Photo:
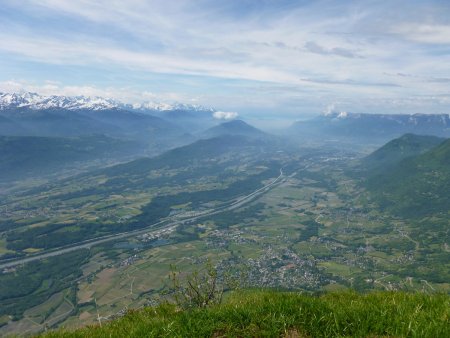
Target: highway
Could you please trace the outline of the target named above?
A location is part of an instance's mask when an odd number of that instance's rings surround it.
[[[178,215],[166,218],[161,221],[140,229],[95,238],[54,249],[27,257],[0,262],[0,269],[8,268],[38,260],[45,258],[56,256],[73,251],[81,249],[89,249],[93,246],[104,243],[116,240],[135,236],[145,234],[153,233],[189,222],[195,221],[206,216],[214,215],[223,212],[233,210],[239,208],[265,193],[283,181],[283,172],[280,168],[280,175],[271,182],[245,196],[234,199],[225,203],[219,207],[200,212],[195,216],[182,218]]]

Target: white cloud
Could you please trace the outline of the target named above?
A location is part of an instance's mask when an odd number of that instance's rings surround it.
[[[405,24],[401,24],[393,29],[393,33],[401,35],[410,40],[422,43],[439,44],[450,44],[450,25],[424,24],[410,23]]]
[[[336,107],[335,103],[332,103],[328,105],[327,106],[323,111],[324,115],[328,115],[333,113],[334,111],[335,113]]]
[[[30,62],[45,69],[69,66],[87,78],[93,73],[106,76],[97,82],[104,84],[114,78],[114,88],[104,85],[69,86],[65,83],[41,85],[34,91],[105,96],[128,101],[154,100],[187,102],[196,97],[200,104],[219,107],[226,111],[237,111],[247,115],[243,107],[251,107],[258,114],[256,107],[278,112],[283,109],[295,112],[319,113],[328,102],[337,102],[338,108],[353,111],[365,102],[402,102],[402,98],[424,95],[433,96],[448,93],[450,54],[444,51],[433,52],[434,46],[423,46],[423,43],[437,44],[450,43],[450,29],[445,8],[441,10],[433,3],[407,5],[407,0],[388,2],[369,2],[347,1],[341,2],[315,1],[281,10],[276,5],[267,10],[265,1],[258,10],[245,12],[247,6],[239,7],[239,1],[214,2],[138,0],[121,1],[99,0],[94,2],[77,0],[24,0],[20,4],[10,0],[7,4],[25,19],[19,20],[0,15],[0,58],[10,59],[9,63],[17,62],[17,70],[24,61],[23,73],[26,77]],[[164,77],[168,74],[170,79],[183,78],[185,88],[189,95],[177,92],[182,86],[159,91],[157,81],[164,85]],[[125,86],[134,86],[131,80],[119,81],[124,78],[132,79],[139,73],[140,91]],[[388,75],[398,73],[413,74],[410,78]],[[425,86],[422,78],[438,79]],[[110,69],[126,76],[119,76],[107,75]],[[234,13],[227,12],[230,6],[236,9]],[[154,84],[146,89],[146,83]]]
[[[234,119],[238,117],[238,113],[236,112],[231,112],[217,111],[213,113],[213,117],[216,119],[223,120],[230,120]]]

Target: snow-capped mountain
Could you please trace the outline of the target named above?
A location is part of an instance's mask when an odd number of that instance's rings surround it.
[[[207,129],[218,122],[213,116],[214,110],[197,105],[169,104],[146,102],[138,104],[127,104],[113,99],[98,97],[74,96],[46,96],[28,92],[22,93],[0,93],[0,135],[15,136],[59,136],[70,137],[100,134],[115,138],[123,138],[143,144],[149,151],[166,149],[191,142],[194,137],[190,133],[199,129]]]
[[[203,111],[214,112],[213,109],[204,107],[199,105],[195,105],[178,103],[173,104],[165,103],[146,102],[131,104],[125,103],[109,98],[81,96],[45,96],[35,93],[25,92],[23,93],[0,93],[0,110],[19,108],[25,108],[34,110],[53,109],[80,110],[97,110],[120,109],[146,111],[171,111],[176,110]]]
[[[75,97],[63,96],[58,96],[54,95],[50,96],[44,96],[34,93],[27,92],[23,93],[0,93],[0,110],[16,108],[26,108],[34,110],[49,109],[55,109],[80,110],[84,109],[93,110],[100,110],[116,108],[121,104],[114,100],[97,97],[73,96]]]

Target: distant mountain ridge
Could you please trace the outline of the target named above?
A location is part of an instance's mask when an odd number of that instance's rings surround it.
[[[172,105],[158,105],[147,103],[131,106],[111,99],[95,98],[80,96],[73,97],[59,96],[42,96],[35,93],[24,93],[20,94],[0,94],[0,137],[2,137],[2,152],[11,158],[15,152],[20,160],[24,156],[32,161],[24,160],[28,167],[32,167],[35,160],[37,168],[24,171],[17,161],[9,161],[0,168],[3,173],[8,173],[9,178],[18,178],[36,175],[45,175],[45,169],[56,171],[66,166],[60,165],[63,159],[70,163],[90,161],[96,157],[100,157],[96,151],[85,151],[85,140],[92,140],[95,144],[95,149],[106,150],[113,155],[114,159],[122,158],[122,153],[117,154],[103,144],[103,139],[115,139],[111,143],[122,149],[122,143],[128,146],[127,151],[131,157],[158,155],[168,150],[188,144],[197,140],[199,136],[189,133],[208,128],[220,121],[214,118],[212,109],[199,106],[178,104]],[[230,133],[248,136],[264,133],[242,122],[240,131]],[[217,132],[208,137],[215,137],[230,134]],[[49,154],[40,156],[47,146]],[[230,126],[239,123],[230,121]],[[40,158],[45,159],[41,164]],[[45,161],[50,162],[47,167]],[[16,168],[20,168],[15,175]]]
[[[79,110],[83,109],[100,110],[118,108],[121,104],[114,100],[97,97],[73,96],[75,97],[63,96],[58,96],[54,95],[50,96],[44,96],[34,93],[27,92],[22,94],[12,93],[0,93],[0,110],[22,108],[26,108],[34,110],[51,109],[58,109]]]
[[[115,108],[108,109],[104,108],[100,109],[75,109],[57,108],[35,109],[27,107],[19,107],[0,110],[0,134],[12,136],[77,136],[97,134],[104,134],[114,137],[121,137],[145,140],[152,142],[167,138],[174,135],[178,136],[187,133],[178,126],[155,116],[138,112]]]
[[[450,137],[450,116],[447,114],[361,114],[343,112],[335,113],[325,114],[309,120],[296,122],[289,129],[287,133],[293,137],[310,140],[334,140],[341,141],[386,142],[407,133],[411,133],[423,135],[431,135],[443,137]]]
[[[131,105],[124,104],[115,100],[96,97],[74,96],[44,96],[34,93],[8,94],[0,93],[0,135],[9,136],[71,137],[83,137],[89,135],[105,135],[109,137],[141,142],[144,146],[140,149],[147,149],[150,156],[165,150],[191,142],[193,138],[183,127],[155,115],[150,111],[144,111],[141,105],[138,109],[133,109]],[[151,106],[156,109],[168,109],[169,106],[161,107]],[[199,107],[187,106],[191,109],[203,109]]]
[[[188,143],[194,140],[191,134],[215,125],[220,121],[214,118],[215,109],[197,105],[177,103],[172,104],[164,103],[146,102],[130,104],[107,98],[83,96],[61,96],[55,95],[47,96],[27,92],[23,93],[0,93],[0,135],[15,136],[47,136],[70,137],[97,134],[103,134],[116,138],[136,139],[152,145],[158,148],[162,146],[162,150]]]
[[[134,104],[124,103],[114,99],[95,96],[71,96],[53,95],[47,96],[29,92],[21,93],[0,93],[0,110],[22,108],[26,108],[34,110],[51,109],[84,110],[82,109],[93,110],[101,110],[120,109],[146,111],[161,111],[180,110],[201,111],[214,112],[214,108],[209,108],[198,105],[178,103],[171,104],[167,103],[153,102],[148,101]]]
[[[266,133],[252,126],[241,120],[237,119],[231,121],[222,123],[216,126],[210,128],[203,132],[198,135],[202,138],[207,138],[218,137],[226,135],[239,136],[244,136],[252,138],[259,138],[264,137],[269,135]]]

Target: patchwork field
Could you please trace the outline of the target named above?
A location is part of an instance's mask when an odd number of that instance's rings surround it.
[[[156,234],[149,233],[94,246],[87,252],[79,272],[68,272],[65,276],[69,283],[56,291],[41,303],[27,309],[13,322],[3,315],[0,334],[11,332],[37,332],[49,327],[75,327],[107,321],[133,309],[160,302],[170,285],[169,274],[172,268],[178,270],[182,275],[201,269],[209,261],[223,274],[229,275],[245,287],[278,288],[311,291],[327,291],[354,288],[361,291],[373,290],[419,290],[425,292],[450,292],[448,280],[449,254],[444,239],[416,236],[418,224],[382,213],[367,201],[365,191],[341,169],[347,157],[324,162],[320,159],[296,160],[294,168],[284,174],[282,181],[253,200],[237,208],[179,224],[175,230]],[[79,230],[73,220],[80,218],[126,219],[142,213],[142,207],[151,197],[152,191],[135,194],[128,193],[114,194],[105,199],[96,194],[85,198],[68,199],[57,207],[41,205],[57,215],[58,222],[67,222],[65,234]],[[170,208],[172,215],[210,208],[219,204],[213,201],[197,206],[190,201],[181,203],[177,201]],[[52,218],[34,223],[28,220],[23,227],[38,228],[52,224]],[[8,251],[6,241],[4,237],[0,241],[0,254]],[[42,288],[53,282],[51,276],[43,278]],[[13,271],[0,275],[3,279],[21,270]],[[37,203],[43,196],[37,196],[33,203]],[[75,205],[82,210],[77,216]],[[16,209],[15,216],[23,211]]]

